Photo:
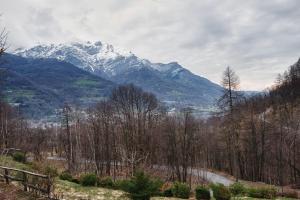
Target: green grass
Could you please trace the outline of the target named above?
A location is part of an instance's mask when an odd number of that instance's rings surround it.
[[[77,200],[82,199],[87,199],[96,200],[100,199],[111,200],[129,200],[126,193],[122,191],[97,187],[84,187],[79,184],[74,183],[57,179],[56,181],[55,192],[58,194],[63,194],[64,198],[67,199]],[[152,197],[151,200],[181,200],[178,198],[156,197],[155,197]]]
[[[9,101],[10,102],[15,100],[19,98],[26,98],[30,100],[35,96],[35,92],[31,90],[19,89],[12,89],[14,90],[9,90],[9,93],[8,91],[4,92],[6,93],[5,95],[7,99],[7,101]]]
[[[55,193],[59,194],[63,194],[64,198],[67,199],[72,199],[76,200],[83,199],[93,199],[98,200],[96,199],[114,200],[118,200],[116,199],[123,200],[129,200],[129,198],[127,197],[125,192],[117,190],[113,190],[104,188],[94,187],[84,187],[78,184],[66,181],[60,180],[56,180]]]
[[[95,80],[85,79],[80,79],[75,81],[75,85],[80,86],[85,86],[83,87],[90,86],[94,86],[99,85],[99,82]]]
[[[13,158],[9,156],[0,156],[0,166],[10,167],[13,168],[25,170],[31,171],[32,169],[30,165],[28,164],[21,163],[13,160]]]

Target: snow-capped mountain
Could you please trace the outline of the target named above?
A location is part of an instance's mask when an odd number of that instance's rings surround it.
[[[97,73],[101,75],[110,77],[122,72],[130,67],[138,67],[138,62],[145,62],[140,59],[137,63],[138,58],[133,54],[124,50],[115,48],[111,45],[99,41],[91,44],[91,42],[81,43],[76,42],[54,45],[55,44],[45,45],[39,45],[29,49],[22,49],[20,48],[13,52],[15,54],[23,57],[38,58],[54,58],[60,60],[66,61],[76,66],[92,72]],[[128,65],[122,65],[123,61],[128,62]]]
[[[20,56],[28,58],[53,58],[67,62],[101,77],[117,83],[133,83],[147,90],[156,94],[163,101],[176,104],[181,104],[200,107],[212,106],[221,93],[221,87],[205,78],[199,76],[192,73],[174,61],[167,64],[157,63],[153,63],[148,60],[139,58],[132,53],[99,41],[94,43],[90,42],[80,43],[76,42],[54,45],[55,44],[45,45],[38,45],[28,49],[16,49],[13,53]]]

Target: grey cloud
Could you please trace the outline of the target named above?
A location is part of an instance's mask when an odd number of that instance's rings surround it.
[[[47,0],[43,1],[35,0],[14,0],[6,1],[2,0],[0,10],[3,14],[3,22],[10,32],[9,39],[13,47],[26,46],[31,46],[38,42],[53,42],[57,43],[75,40],[101,40],[132,51],[140,57],[149,59],[154,62],[166,62],[177,61],[181,64],[195,73],[206,77],[218,83],[222,72],[226,65],[232,66],[241,77],[242,89],[261,89],[273,83],[277,73],[282,72],[299,57],[300,41],[300,14],[299,10],[300,0],[277,0],[267,1],[255,0],[251,1],[229,0],[225,1],[215,0],[130,0]]]

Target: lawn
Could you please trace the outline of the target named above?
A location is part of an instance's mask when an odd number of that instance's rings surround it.
[[[97,187],[82,187],[81,185],[74,183],[66,181],[61,180],[57,180],[56,183],[55,193],[62,197],[63,200],[70,200],[68,199],[77,200],[128,200],[131,198],[128,198],[125,192],[119,190],[115,190]],[[150,199],[153,200],[180,200],[177,198],[155,197],[154,197]]]

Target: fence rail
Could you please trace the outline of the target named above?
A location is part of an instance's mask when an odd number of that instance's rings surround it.
[[[30,189],[41,193],[51,199],[50,197],[51,195],[51,187],[52,185],[51,180],[49,176],[31,172],[23,170],[12,168],[8,167],[0,166],[0,169],[5,172],[2,174],[0,171],[0,177],[4,178],[5,182],[9,185],[10,181],[15,181],[20,182],[22,183],[24,187],[24,191],[28,191]],[[36,177],[34,178],[43,179],[39,182],[42,183],[44,184],[35,184],[29,182],[29,176]],[[11,172],[17,172],[19,175],[18,177],[14,176],[13,176]],[[46,186],[44,187],[42,187],[42,185]],[[20,176],[21,174],[21,177],[19,177]]]

